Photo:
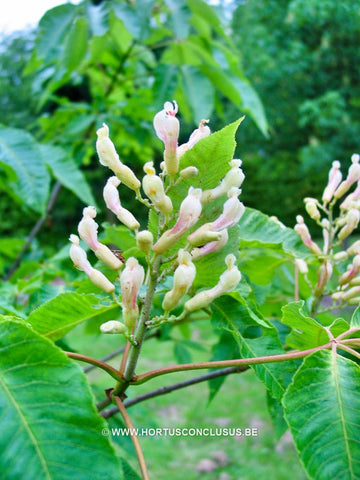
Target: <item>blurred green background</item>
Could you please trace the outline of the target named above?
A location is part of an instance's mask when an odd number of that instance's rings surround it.
[[[77,5],[65,4],[48,11],[35,29],[2,36],[0,43],[0,273],[5,277],[35,223],[43,217],[43,225],[23,259],[22,266],[0,288],[0,312],[6,313],[28,312],[64,289],[65,284],[77,276],[67,258],[67,237],[75,230],[84,205],[97,203],[100,221],[114,221],[105,209],[100,195],[109,172],[99,166],[95,153],[96,129],[106,121],[121,158],[140,176],[143,164],[150,160],[161,161],[162,143],[153,135],[152,118],[166,100],[176,99],[179,105],[181,126],[180,143],[184,143],[202,118],[209,118],[212,132],[246,114],[239,130],[237,156],[242,159],[246,179],[243,185],[242,199],[246,205],[276,216],[288,226],[294,226],[296,214],[303,211],[302,197],[320,195],[332,160],[348,162],[352,153],[358,151],[360,120],[359,66],[360,62],[360,0],[277,0],[206,2],[202,0],[86,0]],[[207,426],[227,422],[231,426],[259,426],[259,437],[240,440],[229,438],[214,439],[144,438],[143,444],[154,478],[166,478],[169,466],[174,479],[197,479],[201,474],[195,469],[204,458],[218,463],[216,467],[202,476],[224,480],[257,479],[260,475],[279,480],[305,478],[291,442],[277,439],[267,411],[265,389],[250,371],[229,377],[215,399],[208,405],[207,385],[203,384],[132,407],[134,423],[140,426]],[[144,360],[147,366],[169,364],[188,354],[189,348],[173,347],[184,341],[199,341],[204,350],[192,352],[193,360],[208,360],[215,342],[206,322],[199,322],[187,332],[174,331],[172,341],[149,340],[145,345]],[[94,329],[85,327],[73,331],[66,339],[72,349],[100,357],[118,346],[118,340],[94,336]],[[102,377],[92,373],[90,379],[101,399],[105,386]],[[121,197],[123,205],[130,209],[136,206],[131,194]],[[50,213],[46,208],[58,185],[62,185]],[[145,223],[145,213],[137,208],[137,216]],[[163,383],[154,379],[154,388]],[[186,376],[173,376],[174,381]]]

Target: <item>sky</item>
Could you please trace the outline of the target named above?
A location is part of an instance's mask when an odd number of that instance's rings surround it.
[[[20,30],[25,28],[28,26],[35,26],[46,11],[55,6],[61,4],[66,3],[66,0],[0,0],[0,33],[9,33],[16,30]],[[72,3],[79,3],[79,0],[72,0]]]

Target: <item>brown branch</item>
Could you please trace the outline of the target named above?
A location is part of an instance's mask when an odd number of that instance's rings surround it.
[[[51,191],[44,215],[37,221],[30,233],[23,247],[14,261],[4,278],[5,281],[9,280],[14,272],[18,269],[22,259],[29,248],[32,242],[40,230],[54,207],[62,186],[60,182],[56,181]]]
[[[88,363],[97,367],[100,368],[105,371],[112,377],[118,381],[121,381],[122,379],[120,372],[108,364],[96,359],[80,354],[72,352],[64,351],[64,352],[68,357],[73,359],[76,360]]]
[[[199,376],[194,378],[172,384],[173,385],[164,386],[133,398],[125,401],[123,405],[127,408],[136,404],[155,397],[173,392],[174,391],[209,380],[215,378],[235,373],[239,373],[243,372],[249,368],[247,367],[229,367],[224,369],[213,371]],[[116,414],[120,410],[115,406],[101,413],[100,415],[105,418],[108,418]]]
[[[130,435],[135,449],[139,464],[143,480],[150,480],[144,456],[141,447],[139,440],[136,434],[135,435],[135,430],[131,420],[128,414],[124,405],[118,396],[115,396],[114,399],[121,414],[127,427],[133,431]]]

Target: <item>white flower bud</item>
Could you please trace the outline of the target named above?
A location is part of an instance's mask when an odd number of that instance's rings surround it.
[[[350,209],[347,214],[345,218],[346,223],[345,224],[338,234],[338,237],[341,241],[350,235],[353,231],[353,230],[357,228],[360,218],[360,212],[356,209]]]
[[[202,197],[202,203],[206,204],[215,199],[223,195],[228,193],[231,188],[234,187],[239,188],[242,184],[245,177],[244,173],[240,167],[243,162],[239,159],[234,159],[229,162],[231,168],[226,174],[219,185],[213,189],[207,190],[203,192]]]
[[[307,262],[301,259],[295,259],[295,264],[297,267],[300,273],[304,274],[305,276],[308,272],[308,267]]]
[[[353,154],[351,158],[352,164],[349,169],[348,174],[346,180],[342,182],[335,192],[334,195],[335,198],[339,198],[343,196],[349,189],[352,185],[360,179],[360,167],[359,163],[360,157],[358,154]]]
[[[155,244],[153,248],[157,254],[161,254],[168,249],[186,232],[195,225],[199,218],[202,210],[202,206],[200,200],[202,191],[201,189],[190,187],[187,196],[180,205],[179,216],[177,221],[173,228],[165,232]]]
[[[127,260],[125,268],[120,275],[120,282],[122,294],[123,310],[124,322],[130,329],[136,322],[139,312],[137,304],[137,297],[142,284],[144,280],[144,270],[135,257],[131,257]]]
[[[174,272],[173,287],[170,291],[166,293],[162,304],[162,308],[166,311],[171,311],[178,305],[182,298],[188,291],[192,284],[195,278],[196,272],[196,268],[192,262],[190,253],[182,249],[180,249],[178,253],[178,261],[179,265]]]
[[[174,105],[170,102],[165,102],[164,109],[155,115],[153,124],[158,138],[163,141],[165,147],[164,156],[167,173],[172,176],[176,174],[178,170],[179,162],[177,154],[177,145],[180,127],[178,119],[175,116],[178,110],[178,106],[175,100]]]
[[[117,188],[121,181],[115,176],[109,178],[105,186],[103,191],[103,195],[107,208],[113,212],[121,222],[129,228],[133,230],[138,230],[140,226],[139,223],[131,212],[121,206],[120,197]]]
[[[102,333],[109,334],[121,334],[125,333],[127,329],[125,325],[122,323],[118,321],[114,320],[111,320],[104,323],[100,326],[100,330]]]
[[[360,276],[355,276],[354,278],[349,281],[350,285],[355,286],[360,286]]]
[[[186,179],[192,178],[196,176],[197,176],[199,171],[197,167],[193,166],[190,166],[180,171],[180,177]]]
[[[317,206],[317,203],[313,201],[307,201],[305,204],[305,209],[309,216],[316,221],[316,220],[320,220],[321,216]]]
[[[240,192],[239,188],[233,187],[228,191],[228,200],[224,203],[223,210],[222,214],[213,222],[212,226],[213,230],[221,230],[232,226],[239,222],[240,219],[245,212],[245,208],[242,202],[240,202],[237,198]]]
[[[306,247],[307,246],[313,253],[317,254],[321,254],[322,253],[320,249],[316,243],[312,241],[309,231],[306,225],[305,225],[303,217],[300,215],[296,216],[297,223],[294,228],[294,229],[298,234],[302,240]]]
[[[153,166],[153,162],[147,162],[144,166],[144,170],[146,174],[143,178],[142,183],[143,188],[146,195],[150,198],[153,203],[162,213],[166,214],[170,213],[173,209],[172,203],[170,198],[166,195],[164,189],[164,185],[160,177],[155,174],[155,170]]]
[[[90,206],[83,209],[83,217],[78,226],[78,230],[80,237],[90,248],[100,260],[110,268],[116,270],[120,269],[122,267],[122,263],[113,253],[108,247],[100,243],[97,239],[97,235],[98,225],[94,219],[96,215],[96,210],[94,206]]]
[[[209,122],[209,120],[205,120],[203,119],[200,123],[199,128],[193,131],[187,143],[183,144],[182,145],[178,147],[177,152],[179,157],[181,157],[186,151],[190,149],[200,140],[210,135],[211,132],[209,127],[205,124]]]
[[[332,300],[336,301],[340,301],[342,299],[344,292],[342,291],[338,291],[334,293],[331,296]]]
[[[74,266],[80,270],[85,272],[87,275],[92,271],[92,267],[87,258],[86,252],[80,247],[79,242],[79,238],[77,235],[71,234],[69,239],[72,244],[69,251],[70,257],[73,262]]]
[[[132,170],[121,162],[113,144],[109,137],[109,127],[104,123],[102,128],[97,130],[98,139],[96,143],[96,147],[99,157],[100,163],[105,166],[111,169],[122,182],[131,189],[137,191],[140,187],[140,181],[136,177]]]
[[[348,299],[348,304],[351,305],[359,305],[360,303],[360,296],[353,298],[349,300]]]
[[[214,241],[218,241],[221,237],[221,232],[217,232],[212,230],[212,223],[206,223],[200,227],[187,238],[189,243],[193,246],[203,245],[209,242]]]
[[[241,275],[235,263],[236,259],[233,254],[230,254],[224,259],[228,269],[221,275],[217,285],[211,289],[203,291],[197,294],[185,303],[185,309],[190,312],[203,308],[213,301],[216,298],[235,289],[241,279]]]
[[[340,251],[334,255],[334,260],[338,262],[340,262],[348,259],[348,253],[345,251]]]
[[[136,236],[136,242],[139,249],[145,253],[147,253],[152,249],[153,243],[153,235],[150,231],[146,230],[145,230],[138,232]]]
[[[342,298],[343,300],[348,302],[351,299],[359,295],[360,295],[360,286],[355,286],[343,293]]]
[[[347,255],[353,255],[360,254],[360,240],[357,240],[348,248],[346,252],[349,254]]]
[[[107,293],[111,293],[115,291],[115,286],[99,271],[93,268],[87,259],[86,253],[79,245],[79,237],[73,234],[69,237],[72,244],[70,251],[70,256],[75,266],[86,273],[92,283]]]
[[[204,256],[205,255],[216,252],[222,249],[226,244],[228,240],[228,233],[227,229],[225,229],[218,232],[221,236],[219,240],[210,242],[200,248],[194,248],[191,252],[194,261]]]
[[[330,202],[333,196],[336,189],[340,183],[342,178],[342,175],[340,169],[340,162],[335,160],[332,164],[332,168],[330,169],[328,183],[323,193],[322,199],[325,204]]]
[[[88,245],[90,249],[95,250],[99,247],[100,243],[97,238],[98,224],[94,220],[96,214],[96,210],[94,206],[90,206],[83,209],[83,216],[82,220],[78,223],[78,232],[81,239]]]

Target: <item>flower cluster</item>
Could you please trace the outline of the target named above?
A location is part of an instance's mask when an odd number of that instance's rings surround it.
[[[320,263],[317,273],[317,282],[313,290],[315,299],[326,293],[330,293],[333,300],[341,303],[360,304],[360,241],[356,241],[349,245],[348,238],[357,228],[360,218],[360,157],[357,153],[351,157],[351,163],[346,178],[343,180],[339,161],[334,161],[330,170],[327,186],[324,190],[321,201],[314,198],[304,198],[305,209],[309,216],[321,227],[323,240],[321,246],[313,240],[302,216],[297,216],[297,223],[294,228],[310,252],[317,257]],[[328,282],[337,275],[337,284],[334,291],[325,292]],[[302,260],[296,260],[300,272],[306,275],[308,271],[307,264]],[[347,270],[343,273],[344,265]]]
[[[106,206],[120,222],[134,232],[138,248],[145,254],[147,274],[137,258],[131,257],[126,260],[120,259],[105,245],[98,240],[98,225],[95,220],[97,210],[92,206],[84,208],[82,218],[78,226],[78,235],[71,235],[70,256],[75,266],[84,272],[95,285],[111,295],[121,305],[124,324],[116,320],[112,320],[100,326],[103,333],[122,333],[129,337],[140,318],[141,312],[139,293],[143,284],[148,285],[154,277],[156,285],[164,276],[173,275],[172,287],[164,296],[162,306],[164,313],[162,319],[168,320],[171,312],[182,303],[186,295],[191,296],[184,304],[182,315],[204,308],[216,298],[236,288],[241,278],[236,262],[236,258],[232,253],[226,256],[224,270],[217,284],[210,289],[197,292],[193,286],[197,271],[196,262],[204,256],[222,249],[229,239],[228,230],[238,223],[245,210],[238,198],[244,177],[240,159],[230,161],[228,171],[220,182],[211,189],[205,191],[195,186],[189,187],[178,208],[174,209],[173,189],[182,181],[196,178],[199,171],[197,165],[181,168],[181,157],[200,140],[210,135],[208,120],[203,120],[185,144],[178,146],[180,125],[176,116],[178,109],[176,101],[164,103],[164,109],[155,115],[154,126],[157,136],[164,144],[164,159],[160,166],[161,172],[157,174],[153,161],[144,165],[145,176],[140,181],[132,170],[121,161],[109,136],[109,127],[104,124],[97,132],[96,148],[101,164],[109,168],[113,174],[107,181],[103,191],[103,195]],[[132,213],[122,206],[119,191],[122,184],[135,192],[136,199],[154,212],[158,223],[157,231],[141,229],[140,223]],[[121,303],[115,293],[115,285],[107,279],[105,275],[91,265],[79,242],[79,237],[107,267],[118,272],[121,291]],[[212,221],[195,228],[206,205],[222,197],[224,198],[221,213]],[[152,323],[148,315],[144,322]],[[155,272],[155,264],[161,266]],[[141,187],[146,197],[142,198]]]

